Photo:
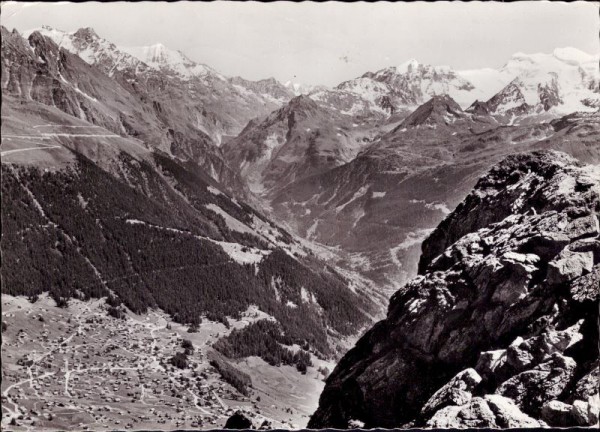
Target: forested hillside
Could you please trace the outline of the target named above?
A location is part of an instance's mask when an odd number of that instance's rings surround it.
[[[236,317],[253,304],[279,321],[289,341],[304,345],[323,355],[333,354],[327,334],[348,335],[367,322],[367,313],[373,312],[373,305],[365,295],[352,293],[347,287],[348,282],[333,269],[316,260],[295,244],[290,236],[245,205],[235,202],[202,179],[203,175],[164,155],[155,155],[156,168],[151,161],[140,161],[122,152],[118,162],[124,174],[122,178],[115,178],[85,157],[76,153],[77,163],[64,170],[45,172],[36,168],[2,164],[3,278],[2,291],[7,294],[34,296],[47,290],[57,302],[64,305],[73,297],[84,299],[114,294],[119,301],[136,313],[146,312],[150,308],[160,308],[170,314],[176,321],[194,326],[199,324],[202,316],[227,323],[226,316]],[[246,224],[246,232],[229,228],[232,222],[225,216]],[[266,226],[264,236],[249,228],[258,221]]]

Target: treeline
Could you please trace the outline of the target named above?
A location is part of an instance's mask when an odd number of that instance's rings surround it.
[[[367,322],[363,311],[373,312],[373,305],[366,297],[354,293],[347,288],[347,282],[338,274],[321,261],[311,262],[310,256],[302,263],[291,257],[279,248],[263,260],[258,276],[263,278],[264,283],[271,283],[272,278],[276,276],[280,277],[282,281],[279,291],[283,302],[291,301],[298,306],[297,311],[301,313],[279,315],[280,310],[266,310],[271,314],[283,325],[286,333],[292,335],[297,343],[302,339],[315,344],[316,340],[311,334],[296,335],[287,327],[301,325],[294,320],[300,320],[315,307],[321,308],[323,312],[321,326],[334,329],[343,335],[351,335],[356,331],[357,327]],[[317,304],[307,303],[302,298],[302,288],[315,296]]]
[[[312,366],[311,355],[303,350],[294,352],[282,345],[293,345],[293,339],[285,335],[281,327],[275,322],[268,320],[259,320],[242,329],[235,329],[227,336],[218,340],[213,346],[217,350],[226,356],[234,359],[243,358],[251,356],[258,356],[273,366],[288,365],[295,365],[299,371],[305,373],[308,366]]]
[[[252,382],[250,376],[234,367],[221,355],[218,352],[211,350],[208,354],[210,365],[213,366],[224,380],[231,385],[243,395],[248,396],[251,390],[249,390],[252,386]]]
[[[223,194],[214,194],[206,188],[214,182],[210,179],[191,162],[180,163],[163,154],[155,153],[154,158],[164,175],[171,177],[176,183],[176,188],[182,192],[197,211],[210,220],[218,227],[220,233],[225,240],[242,244],[250,247],[265,248],[269,245],[262,239],[248,233],[242,233],[229,229],[223,217],[206,208],[206,204],[215,204],[233,217],[246,224],[251,225],[254,217],[269,223],[269,221],[246,204],[242,202],[234,202]],[[278,230],[282,233],[281,240],[288,243],[292,241],[290,234],[283,230]]]
[[[204,208],[204,204],[191,206],[162,179],[151,165],[123,155],[119,161],[122,178],[112,176],[78,153],[78,163],[72,168],[56,172],[43,172],[37,169],[2,165],[2,293],[32,297],[46,291],[63,307],[72,298],[84,299],[106,297],[113,291],[118,299],[110,299],[110,314],[118,316],[121,303],[136,313],[146,312],[150,308],[161,308],[178,322],[195,326],[199,324],[201,315],[227,323],[226,317],[238,318],[251,304],[278,319],[289,343],[295,343],[319,355],[331,355],[327,334],[329,328],[347,336],[367,321],[362,310],[369,310],[370,303],[347,289],[345,281],[331,270],[323,269],[322,262],[295,259],[276,248],[257,265],[242,265],[234,261],[216,243],[194,237],[199,236],[231,241],[238,239],[197,208]],[[223,196],[207,193],[204,181],[202,188],[193,185],[179,186],[189,201],[215,202],[229,212],[234,204]],[[188,182],[203,182],[201,177],[190,174],[176,162],[163,157],[164,171],[175,171]],[[315,296],[317,303],[303,301],[301,294],[302,288]],[[260,240],[240,239],[241,244],[263,246]],[[280,300],[276,299],[274,288],[280,293]],[[127,223],[130,219],[146,223]],[[237,211],[244,211],[245,205],[241,204]],[[289,300],[298,307],[288,307]]]

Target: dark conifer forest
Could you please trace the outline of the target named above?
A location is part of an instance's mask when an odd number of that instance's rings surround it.
[[[368,299],[347,289],[347,281],[331,268],[311,257],[299,258],[256,236],[229,230],[222,216],[207,209],[206,204],[215,203],[239,220],[249,222],[255,217],[268,220],[248,206],[235,203],[225,194],[216,195],[207,191],[208,181],[201,172],[165,156],[155,155],[156,167],[123,153],[118,161],[125,178],[118,180],[78,153],[78,164],[64,171],[44,172],[39,169],[2,165],[3,277],[2,292],[15,295],[35,296],[47,291],[60,306],[67,306],[70,298],[89,299],[109,296],[110,314],[118,318],[121,304],[136,313],[143,313],[152,308],[160,308],[172,316],[175,321],[192,326],[199,325],[202,316],[227,324],[227,317],[238,318],[252,303],[281,323],[284,339],[270,338],[270,343],[297,344],[322,355],[331,355],[327,331],[348,335],[365,323],[372,306]],[[271,251],[257,264],[239,264],[219,247],[218,241],[234,242],[249,248],[255,247]],[[267,362],[297,364],[300,360],[287,360],[286,351],[277,350]],[[263,334],[274,334],[267,324],[260,324],[255,328]],[[282,242],[292,242],[291,236],[283,230],[278,230]],[[247,351],[266,357],[264,348],[251,347]],[[301,289],[311,294],[316,303],[302,298]],[[231,337],[246,341],[249,331]],[[222,348],[227,355],[238,357],[243,354]]]
[[[259,356],[272,366],[279,366],[283,364],[290,365],[295,365],[301,372],[305,372],[307,366],[312,366],[310,355],[303,349],[294,352],[283,345],[291,345],[295,342],[284,333],[281,327],[276,322],[265,320],[260,320],[240,330],[233,330],[231,334],[224,338],[220,339],[215,343],[214,348],[230,358],[243,358],[251,356]],[[304,348],[309,348],[308,342]]]

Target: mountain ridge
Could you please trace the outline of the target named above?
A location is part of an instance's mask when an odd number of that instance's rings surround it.
[[[412,58],[397,66],[390,66],[374,72],[366,72],[360,77],[344,81],[331,90],[318,86],[305,86],[289,81],[281,85],[280,91],[286,89],[292,97],[305,93],[336,107],[335,99],[348,98],[348,92],[359,99],[343,111],[360,113],[366,110],[372,114],[377,112],[391,114],[396,110],[412,109],[425,102],[427,97],[449,93],[465,110],[477,100],[486,101],[502,92],[505,87],[519,77],[521,91],[526,95],[528,104],[532,106],[540,103],[546,112],[550,107],[547,102],[534,96],[535,90],[529,82],[533,80],[534,84],[547,81],[547,73],[560,74],[563,82],[569,81],[568,87],[554,91],[567,96],[567,100],[556,99],[561,102],[550,104],[562,115],[598,104],[598,89],[600,78],[597,67],[598,57],[571,47],[556,48],[551,54],[538,53],[530,54],[516,53],[499,69],[487,68],[456,70],[448,66],[434,66],[421,63]],[[195,74],[187,66],[197,67],[199,75],[226,78],[209,67],[190,60],[180,51],[169,50],[160,43],[150,46],[129,48],[134,57],[143,62],[149,52],[160,51],[163,61],[163,65],[153,64],[164,68],[166,59],[178,57],[170,71],[188,79]],[[67,49],[73,48],[69,40],[78,35],[85,39],[102,39],[91,29],[80,29],[88,31],[66,33],[44,25],[41,31],[56,41],[66,42]],[[582,105],[581,100],[590,100]],[[120,48],[125,52],[128,48]]]
[[[387,321],[376,325],[331,375],[314,422],[329,426],[541,426],[566,404],[570,414],[555,424],[588,423],[572,413],[594,404],[585,385],[574,381],[593,374],[593,366],[581,352],[594,337],[588,287],[598,280],[596,171],[574,162],[600,164],[600,104],[596,58],[566,47],[549,54],[515,54],[502,68],[465,71],[422,64],[414,59],[345,81],[332,88],[226,76],[159,43],[145,47],[117,47],[88,27],[67,33],[47,27],[21,35],[2,26],[2,159],[3,289],[17,305],[48,292],[60,311],[94,298],[96,314],[118,317],[159,313],[182,332],[198,330],[201,318],[210,321],[201,334],[216,338],[213,368],[239,386],[232,390],[248,395],[249,375],[236,373],[221,354],[252,374],[281,365],[299,384],[312,380],[313,397],[334,358],[340,358],[390,301]],[[538,404],[536,387],[518,377],[522,373],[539,377],[561,369],[569,376],[567,387],[547,389],[554,399]],[[495,342],[488,347],[474,329],[455,327],[473,296],[479,321]],[[255,383],[267,392],[261,406],[276,409],[285,404],[280,381],[262,375]],[[550,306],[537,291],[557,288],[551,298],[567,296],[564,321],[545,314]],[[498,335],[540,299],[540,320]],[[173,367],[185,366],[190,344],[184,353],[177,353]],[[514,304],[523,308],[514,311],[483,310]],[[497,283],[497,288],[472,289],[482,281]],[[356,359],[360,367],[347,375],[343,368]],[[416,331],[405,335],[397,319]],[[410,321],[415,314],[424,319],[423,327]],[[432,376],[412,383],[424,369]],[[550,340],[557,350],[537,349]],[[502,394],[490,393],[506,380]],[[203,362],[204,349],[192,358]],[[464,349],[462,335],[473,346]]]
[[[68,51],[81,56],[84,61],[97,67],[132,91],[141,93],[143,98],[161,98],[167,105],[177,100],[193,110],[178,113],[196,127],[211,137],[218,147],[226,137],[237,135],[249,121],[257,115],[266,114],[277,108],[284,102],[292,98],[294,94],[281,85],[276,86],[274,94],[264,93],[255,91],[257,84],[246,80],[235,83],[208,66],[192,61],[181,52],[168,49],[163,44],[156,44],[153,49],[149,47],[129,48],[120,47],[100,37],[94,32],[85,31],[65,32],[46,27],[37,31],[51,39]],[[155,53],[157,62],[150,61]]]
[[[509,156],[480,179],[472,192],[424,242],[419,275],[395,293],[390,302],[387,318],[374,326],[339,363],[328,379],[318,409],[309,422],[310,428],[383,427],[530,427],[590,425],[597,423],[597,389],[590,385],[597,370],[598,329],[596,325],[598,293],[596,289],[599,271],[600,172],[597,166],[581,164],[563,153],[547,151]],[[576,407],[583,404],[585,415],[575,416]],[[565,409],[561,415],[554,407],[559,405]]]

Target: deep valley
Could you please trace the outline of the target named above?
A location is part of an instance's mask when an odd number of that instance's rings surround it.
[[[160,43],[149,46],[118,46],[88,26],[69,32],[46,26],[22,32],[2,27],[1,199],[2,233],[2,430],[159,430],[232,428],[236,421],[256,429],[433,427],[438,428],[584,426],[598,425],[598,289],[600,278],[600,58],[575,48],[557,48],[549,53],[515,53],[498,69],[460,70],[408,60],[329,86],[228,76]]]

